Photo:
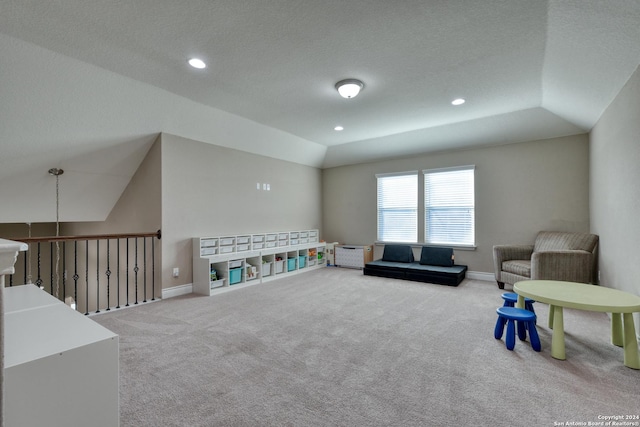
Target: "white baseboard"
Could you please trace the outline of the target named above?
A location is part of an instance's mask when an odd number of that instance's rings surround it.
[[[495,277],[494,273],[481,272],[475,271],[467,271],[466,276],[468,278],[474,280],[491,281],[495,281]]]
[[[193,291],[193,284],[184,284],[186,285],[181,285],[168,288],[162,290],[162,299],[170,298],[192,293]]]

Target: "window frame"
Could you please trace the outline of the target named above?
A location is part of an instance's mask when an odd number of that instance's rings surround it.
[[[476,240],[475,225],[476,221],[475,212],[475,165],[464,165],[452,167],[427,169],[422,170],[423,178],[422,202],[423,210],[423,219],[422,223],[423,229],[423,239],[425,245],[457,247],[456,248],[476,248]],[[433,204],[427,205],[430,197],[427,192],[429,191],[427,180],[428,176],[443,173],[457,172],[458,171],[471,171],[471,189],[467,188],[463,192],[471,194],[461,194],[463,200],[471,196],[471,205],[458,204],[462,202],[453,200],[453,205],[441,209],[452,209],[460,211],[471,210],[470,215],[470,223],[466,224],[470,230],[465,233],[464,230],[460,231],[463,227],[454,227],[454,231],[461,235],[470,234],[470,239],[460,240],[444,240],[431,237],[429,220],[431,215],[434,211]],[[459,212],[459,218],[464,219],[464,212]]]
[[[419,197],[419,170],[413,170],[411,171],[389,173],[382,173],[376,174],[376,209],[377,231],[377,242],[384,243],[398,243],[417,244],[419,237],[419,208],[420,204]],[[413,209],[414,221],[414,230],[408,230],[414,233],[411,240],[394,239],[390,240],[385,240],[388,235],[381,226],[381,218],[384,216],[381,212],[381,202],[380,197],[381,195],[380,180],[386,178],[393,178],[396,177],[411,177],[415,179],[414,206],[409,209]],[[387,211],[392,208],[386,208]]]

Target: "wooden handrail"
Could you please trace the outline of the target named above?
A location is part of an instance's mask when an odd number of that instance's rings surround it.
[[[26,243],[49,242],[63,241],[84,240],[103,240],[112,239],[129,238],[152,237],[156,237],[161,240],[161,229],[156,232],[142,233],[105,234],[101,235],[90,235],[68,236],[52,236],[38,237],[16,238],[12,238],[12,240]]]

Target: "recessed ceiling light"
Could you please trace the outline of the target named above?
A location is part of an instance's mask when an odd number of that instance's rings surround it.
[[[190,65],[195,68],[199,69],[203,69],[206,68],[206,63],[200,59],[198,58],[192,58],[188,60],[189,65]]]
[[[452,101],[451,104],[456,106],[464,104],[466,101],[465,99],[461,98],[457,98]]]
[[[339,126],[339,125],[335,127],[334,128],[335,131],[340,131],[344,130],[344,127],[343,126]]]

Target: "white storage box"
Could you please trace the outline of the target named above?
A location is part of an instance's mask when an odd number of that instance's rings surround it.
[[[201,249],[201,256],[204,256],[215,255],[217,251],[217,248],[213,247],[205,247]]]
[[[372,261],[373,249],[371,245],[362,246],[354,245],[337,245],[335,248],[335,265],[343,267],[358,268],[362,269],[366,263]]]
[[[233,261],[229,261],[229,267],[230,269],[243,267],[242,266],[243,262],[243,260],[231,260]]]
[[[212,289],[224,286],[225,279],[223,278],[210,282],[210,288]]]
[[[263,277],[272,275],[271,274],[271,262],[266,262],[262,264],[262,275]]]
[[[250,236],[238,236],[237,238],[237,242],[235,242],[239,245],[242,244],[246,244],[250,243]]]

